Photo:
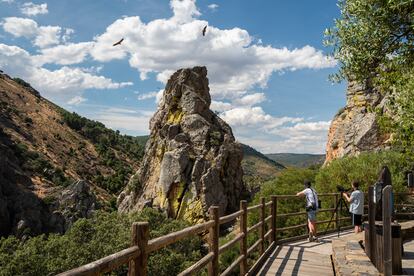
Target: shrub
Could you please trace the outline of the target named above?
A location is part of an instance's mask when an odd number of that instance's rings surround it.
[[[168,219],[165,215],[153,209],[146,209],[141,212],[130,215],[119,214],[115,212],[111,213],[98,212],[92,219],[81,219],[74,223],[71,229],[64,235],[52,234],[48,236],[43,235],[31,238],[23,243],[12,236],[0,240],[0,275],[53,275],[85,264],[129,247],[131,226],[134,221],[148,221],[150,226],[150,238],[154,238],[189,226],[186,222]],[[201,239],[193,236],[152,254],[149,259],[149,275],[176,275],[183,270],[201,258],[202,244]],[[126,269],[125,265],[115,273],[124,276]]]

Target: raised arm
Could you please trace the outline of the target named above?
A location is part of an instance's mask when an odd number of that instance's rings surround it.
[[[301,197],[301,196],[305,196],[305,194],[302,190],[300,193],[299,191],[296,195],[296,196]]]

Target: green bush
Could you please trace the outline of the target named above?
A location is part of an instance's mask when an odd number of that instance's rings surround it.
[[[161,213],[153,209],[146,209],[142,212],[129,215],[122,215],[115,212],[111,213],[98,212],[92,219],[79,219],[65,235],[51,234],[49,236],[43,235],[31,238],[24,242],[18,240],[13,236],[0,239],[0,275],[51,275],[77,267],[124,249],[130,246],[130,233],[132,223],[138,221],[148,221],[150,226],[150,238],[154,238],[183,228],[189,225],[186,222],[168,219]],[[202,244],[201,239],[193,236],[152,254],[149,259],[149,275],[176,275],[202,257],[201,252]],[[116,271],[116,275],[125,275],[126,265]]]

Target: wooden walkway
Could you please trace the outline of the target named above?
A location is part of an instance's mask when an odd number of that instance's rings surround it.
[[[334,275],[331,259],[332,249],[331,243],[333,238],[337,237],[336,233],[322,237],[319,243],[313,242],[309,242],[305,240],[300,241],[278,246],[276,248],[271,254],[268,260],[264,264],[258,275],[264,276],[265,275],[313,275],[327,276]],[[351,230],[341,232],[341,236],[349,235],[353,235]]]

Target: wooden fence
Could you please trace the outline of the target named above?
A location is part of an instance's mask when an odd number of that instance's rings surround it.
[[[208,275],[228,275],[238,267],[241,275],[254,275],[268,257],[277,244],[299,239],[306,238],[307,235],[290,236],[286,238],[278,239],[278,233],[288,232],[296,229],[308,227],[306,223],[291,226],[277,228],[277,219],[299,216],[303,216],[306,222],[306,211],[278,214],[278,201],[296,198],[296,195],[274,195],[267,203],[263,197],[258,205],[247,207],[247,201],[241,200],[239,211],[219,218],[219,208],[215,206],[209,208],[209,221],[189,227],[182,230],[149,240],[149,224],[145,222],[139,222],[132,225],[131,247],[80,267],[58,274],[62,276],[99,275],[114,270],[124,264],[129,264],[128,275],[147,275],[147,267],[149,254],[181,240],[196,235],[207,234],[209,253],[178,275],[193,275],[207,267]],[[219,246],[219,233],[220,225],[233,222],[238,219],[239,232],[232,240],[223,245]],[[219,271],[219,255],[238,243],[240,247],[240,255],[223,271]],[[318,213],[333,213],[335,228],[343,221],[349,221],[351,217],[341,217],[339,208],[330,208],[318,209]],[[256,210],[259,211],[259,222],[248,228],[248,214]],[[247,241],[247,236],[254,231],[258,231],[258,240],[249,247]],[[254,251],[258,251],[259,256],[252,266],[248,267],[248,258]],[[321,197],[332,197],[337,203],[340,196],[340,193],[327,193],[317,195]],[[317,224],[328,224],[331,220],[317,221]]]

